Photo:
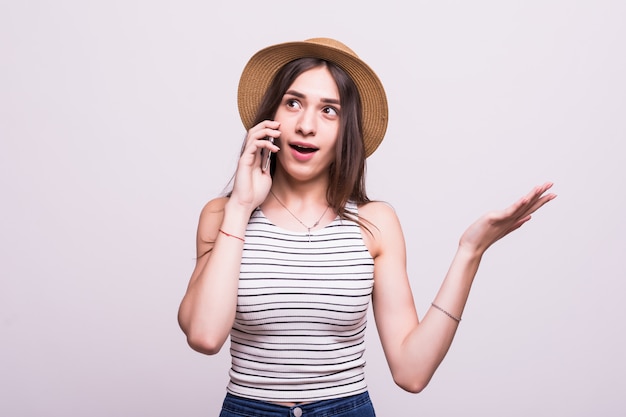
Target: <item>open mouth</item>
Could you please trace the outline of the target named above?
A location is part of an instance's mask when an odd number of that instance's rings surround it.
[[[290,147],[300,153],[307,154],[315,152],[319,149],[318,148],[308,147],[297,145],[290,145]]]

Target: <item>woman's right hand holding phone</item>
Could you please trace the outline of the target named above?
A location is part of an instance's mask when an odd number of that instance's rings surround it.
[[[262,157],[263,153],[271,152],[274,153],[279,151],[279,147],[266,138],[277,138],[281,135],[279,129],[280,123],[275,121],[267,120],[256,125],[248,131],[247,137],[239,160],[229,203],[244,208],[250,213],[264,201],[269,191],[272,181],[269,170],[263,170],[263,166],[265,162]]]
[[[269,192],[272,182],[269,170],[263,171],[261,165],[261,150],[276,152],[280,149],[270,141],[264,139],[268,137],[278,138],[280,134],[278,122],[268,120],[258,124],[249,130],[239,159],[230,198],[218,198],[211,201],[206,205],[200,217],[198,229],[198,258],[186,293],[179,310],[179,322],[187,337],[189,345],[197,351],[208,354],[215,354],[219,351],[227,339],[234,321],[237,307],[238,283],[243,245],[245,241],[246,227],[251,214],[264,200]]]

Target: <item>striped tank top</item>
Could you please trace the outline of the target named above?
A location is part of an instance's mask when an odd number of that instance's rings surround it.
[[[290,231],[274,226],[258,208],[253,213],[247,227],[241,267],[236,317],[230,336],[232,365],[227,389],[231,394],[259,400],[279,402],[301,402],[337,398],[364,392],[367,388],[364,376],[364,340],[369,302],[373,286],[374,262],[364,243],[360,228],[355,222],[337,219],[322,229],[306,233]],[[356,214],[356,205],[349,203],[346,208]]]

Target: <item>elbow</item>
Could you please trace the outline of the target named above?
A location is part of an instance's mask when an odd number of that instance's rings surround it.
[[[421,392],[426,388],[430,381],[431,377],[424,375],[393,375],[393,379],[397,386],[410,393],[417,394]]]
[[[179,325],[181,329],[186,336],[187,344],[194,350],[200,353],[208,355],[214,355],[219,353],[228,335],[220,335],[216,333],[196,328],[199,326],[194,326],[184,320],[179,315]]]
[[[421,392],[425,389],[428,384],[428,382],[424,383],[416,381],[415,382],[409,383],[402,383],[396,382],[397,385],[404,390],[410,393],[417,394]]]
[[[188,336],[187,341],[188,345],[194,350],[200,353],[208,355],[214,355],[220,352],[223,342],[218,342],[218,341],[206,338],[201,338]]]
[[[225,341],[225,339],[221,337],[213,336],[205,334],[199,334],[195,332],[185,332],[187,337],[187,342],[190,347],[194,350],[200,353],[208,355],[214,355],[219,353]]]
[[[413,394],[418,394],[424,390],[428,384],[428,381],[395,381],[398,386],[404,390]]]

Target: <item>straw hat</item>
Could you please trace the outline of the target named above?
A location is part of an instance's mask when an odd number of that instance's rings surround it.
[[[388,109],[386,95],[382,84],[374,71],[349,48],[341,42],[328,38],[314,38],[303,41],[283,43],[267,47],[257,52],[248,62],[244,69],[240,79],[238,91],[238,106],[241,119],[246,129],[250,129],[253,125],[257,109],[264,95],[275,75],[284,65],[296,59],[307,57],[319,58],[335,63],[345,71],[354,81],[359,92],[362,104],[363,139],[365,148],[366,157],[370,155],[377,149],[383,138],[387,127],[388,117]]]

